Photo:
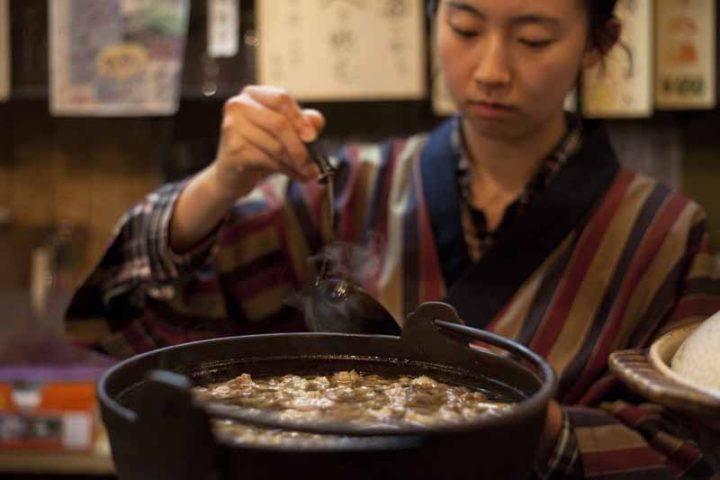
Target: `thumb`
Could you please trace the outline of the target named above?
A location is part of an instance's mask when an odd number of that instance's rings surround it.
[[[317,110],[313,109],[303,109],[302,112],[303,118],[312,125],[315,129],[317,135],[316,136],[320,134],[324,128],[326,123],[325,118],[322,113]]]

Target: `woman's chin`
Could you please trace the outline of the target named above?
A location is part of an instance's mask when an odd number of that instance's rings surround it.
[[[468,114],[463,114],[463,121],[466,125],[466,127],[471,129],[485,138],[497,140],[515,140],[522,137],[526,134],[527,129],[523,127],[523,123],[518,121],[511,121],[505,118],[491,119]]]

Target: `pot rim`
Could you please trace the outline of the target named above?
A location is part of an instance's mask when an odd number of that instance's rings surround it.
[[[546,408],[557,387],[557,378],[552,368],[546,361],[523,345],[488,332],[481,333],[500,338],[504,346],[510,342],[515,350],[536,366],[540,373],[533,372],[538,378],[540,385],[537,390],[508,409],[492,415],[481,415],[475,419],[457,423],[442,424],[429,427],[409,426],[390,429],[386,428],[373,430],[356,428],[346,423],[336,423],[324,422],[320,428],[318,422],[292,422],[276,420],[273,426],[287,430],[356,437],[410,437],[452,434],[475,431],[482,428],[499,426],[532,416],[537,410]],[[135,422],[137,418],[136,412],[122,405],[110,395],[108,385],[114,376],[124,372],[129,366],[143,361],[152,356],[162,356],[168,353],[194,349],[199,345],[205,347],[242,341],[261,342],[269,339],[288,338],[337,338],[354,341],[373,339],[392,342],[399,345],[402,337],[386,335],[377,335],[299,332],[236,336],[201,340],[165,347],[140,354],[124,360],[107,370],[99,380],[97,394],[101,406],[128,422]],[[262,360],[323,358],[329,361],[344,359],[340,355],[318,355],[296,356],[267,355]],[[351,357],[360,360],[374,360],[382,364],[384,359],[367,355],[354,355],[350,352],[345,358]],[[521,363],[514,359],[490,353],[482,352],[488,355],[494,355],[520,368],[525,368]],[[285,448],[307,450],[303,445],[289,445]],[[257,445],[257,448],[276,448],[282,445]],[[442,365],[428,360],[427,367],[441,367]],[[223,444],[233,446],[234,442],[222,442]],[[416,365],[422,361],[413,360]],[[385,360],[391,361],[393,357],[389,357]],[[251,445],[248,441],[243,447]],[[490,379],[497,381],[503,379]]]

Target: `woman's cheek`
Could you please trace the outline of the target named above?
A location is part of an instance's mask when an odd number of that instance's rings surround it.
[[[576,76],[576,67],[569,65],[548,63],[543,65],[539,65],[527,74],[530,81],[533,96],[542,99],[544,103],[548,105],[559,102],[562,102],[574,83]]]
[[[456,101],[462,98],[468,85],[472,81],[473,71],[468,61],[464,59],[459,55],[450,55],[442,58],[439,65],[444,78],[445,83],[451,96]]]

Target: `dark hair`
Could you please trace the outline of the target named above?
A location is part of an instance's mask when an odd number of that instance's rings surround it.
[[[617,29],[608,28],[608,23],[614,18],[614,11],[618,0],[583,0],[587,8],[589,20],[589,34],[592,47],[604,54],[615,44],[618,39],[619,33]],[[428,0],[427,5],[429,15],[433,17],[437,10],[440,0]]]
[[[604,54],[618,41],[619,33],[618,29],[609,28],[608,23],[615,18],[614,11],[618,0],[584,0],[588,10],[589,24],[589,33],[591,46]]]

